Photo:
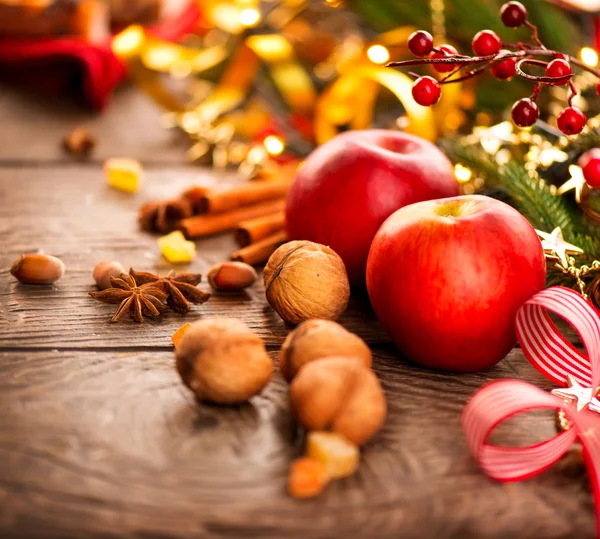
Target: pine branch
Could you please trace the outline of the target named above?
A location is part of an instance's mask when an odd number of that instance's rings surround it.
[[[446,152],[451,159],[468,167],[477,175],[485,179],[488,187],[502,188],[510,197],[509,203],[515,207],[537,229],[549,232],[558,226],[562,229],[565,239],[581,248],[585,253],[574,257],[577,265],[589,264],[596,259],[600,259],[600,240],[592,234],[580,216],[574,216],[566,200],[554,194],[550,186],[536,178],[529,176],[522,163],[514,160],[503,166],[498,166],[482,148],[475,146],[466,146],[459,144],[445,145]],[[548,286],[559,284],[570,287],[575,287],[575,279],[549,263],[548,272]]]
[[[575,233],[573,222],[567,205],[563,199],[553,194],[550,186],[528,175],[522,163],[514,161],[504,166],[497,165],[484,150],[476,147],[457,144],[445,149],[453,160],[461,163],[486,180],[486,185],[490,187],[502,187],[509,195],[515,208],[526,217],[535,228],[549,232],[560,226],[565,237],[572,237]]]
[[[583,153],[591,148],[600,147],[600,128],[596,127],[574,138],[565,146],[564,151],[569,154],[577,155]]]

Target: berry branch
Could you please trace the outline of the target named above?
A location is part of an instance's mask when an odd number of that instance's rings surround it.
[[[503,43],[495,32],[488,30],[479,31],[473,39],[472,45],[475,56],[460,55],[455,48],[445,44],[435,48],[432,36],[426,31],[416,31],[409,37],[408,46],[417,59],[389,63],[387,67],[402,67],[431,64],[438,73],[445,74],[440,80],[410,72],[410,76],[416,78],[412,90],[413,97],[418,104],[430,107],[440,99],[442,85],[460,82],[480,75],[489,70],[498,80],[509,80],[516,76],[535,83],[532,95],[516,102],[511,109],[514,123],[520,127],[528,127],[534,124],[540,116],[536,101],[542,86],[559,86],[568,85],[571,91],[568,100],[568,106],[557,117],[558,128],[566,135],[580,134],[586,123],[585,114],[571,103],[578,91],[572,80],[573,76],[572,65],[588,72],[600,79],[600,71],[587,66],[576,58],[546,48],[539,38],[537,27],[527,20],[527,9],[519,2],[511,1],[501,6],[500,15],[505,26],[512,28],[524,26],[531,30],[532,43]],[[524,71],[526,67],[544,68],[544,75],[537,75]],[[537,59],[540,57],[551,57],[549,61]],[[467,71],[463,69],[470,66],[478,66]],[[600,82],[597,87],[597,92],[600,96]]]

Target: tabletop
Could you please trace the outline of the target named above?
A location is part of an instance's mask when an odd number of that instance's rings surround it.
[[[171,334],[184,323],[212,317],[238,316],[263,338],[274,361],[289,329],[268,306],[261,283],[243,294],[216,295],[185,317],[172,312],[158,321],[109,323],[113,307],[91,300],[93,266],[102,259],[114,259],[137,269],[165,271],[170,267],[161,257],[154,237],[137,229],[136,212],[143,201],[176,195],[188,186],[236,183],[235,174],[185,164],[185,138],[161,127],[159,110],[134,88],[122,88],[103,115],[94,115],[70,103],[32,96],[6,86],[0,89],[0,410],[0,537],[13,538],[308,538],[586,538],[594,535],[593,503],[585,472],[565,461],[528,482],[501,484],[486,478],[468,451],[459,420],[464,404],[480,385],[492,379],[522,378],[548,390],[552,385],[528,364],[518,347],[493,369],[477,374],[444,373],[414,366],[397,351],[375,318],[365,293],[357,289],[340,323],[371,345],[375,370],[384,387],[390,412],[382,430],[363,450],[359,473],[330,485],[321,497],[305,501],[294,500],[285,492],[289,463],[303,452],[303,437],[289,413],[287,385],[278,372],[263,393],[237,408],[199,405],[182,384],[175,370]],[[16,256],[41,249],[64,260],[67,273],[52,287],[20,285],[8,272]],[[515,417],[495,435],[497,444],[533,444],[557,433],[551,412]],[[145,187],[132,196],[106,187],[102,170],[103,159],[120,156],[139,159],[145,167]],[[198,241],[198,256],[188,267],[203,274],[235,249],[228,235]],[[99,142],[90,160],[75,160],[60,149],[63,135],[78,126],[88,126]]]

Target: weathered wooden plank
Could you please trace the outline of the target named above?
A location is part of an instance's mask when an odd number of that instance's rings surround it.
[[[73,165],[68,167],[44,168],[0,168],[0,233],[5,247],[0,253],[0,270],[4,277],[0,282],[0,346],[36,348],[169,346],[172,333],[185,322],[213,316],[234,316],[242,318],[271,345],[279,346],[288,331],[282,321],[267,305],[261,280],[252,290],[239,294],[215,294],[207,304],[196,307],[186,318],[171,312],[158,321],[149,321],[141,326],[127,319],[115,325],[109,322],[115,307],[92,300],[87,293],[95,289],[91,274],[94,264],[103,259],[116,259],[128,267],[166,272],[172,267],[161,257],[155,236],[139,231],[136,220],[138,207],[147,200],[174,196],[190,185],[233,184],[237,179],[231,174],[216,178],[211,171],[190,168],[172,169],[152,168],[146,171],[146,187],[134,197],[106,187],[100,164],[89,168]],[[40,287],[21,285],[8,273],[12,262],[20,254],[38,249],[62,258],[67,267],[66,275],[54,286]],[[344,325],[370,342],[388,342],[387,337],[368,306],[368,298],[359,294],[344,317]],[[189,265],[177,266],[178,270],[206,273],[212,265],[226,258],[236,248],[230,234],[198,241],[198,257]]]
[[[161,125],[161,109],[133,87],[127,86],[118,89],[113,100],[102,114],[97,114],[79,104],[51,96],[24,92],[6,85],[0,85],[0,116],[4,125],[0,133],[0,162],[18,163],[27,162],[33,163],[64,162],[74,161],[62,150],[62,140],[65,134],[80,126],[87,126],[96,138],[98,143],[90,161],[101,161],[109,157],[121,156],[135,158],[150,163],[168,163],[177,165],[185,163],[185,152],[189,145],[182,134],[174,130],[166,130]]]
[[[327,538],[332,537],[507,538],[593,537],[592,496],[582,480],[574,478],[558,467],[527,483],[500,485],[485,478],[469,455],[459,423],[461,408],[476,388],[487,379],[521,376],[548,388],[548,383],[528,365],[517,349],[503,363],[485,374],[456,375],[425,370],[406,363],[393,349],[379,347],[375,353],[375,370],[383,383],[389,403],[389,417],[381,433],[365,447],[360,471],[355,477],[336,483],[318,500],[301,502],[291,499],[284,490],[289,462],[302,451],[302,441],[288,409],[286,384],[277,374],[264,393],[243,406],[228,408],[197,404],[179,382],[170,353],[50,352],[0,353],[0,407],[3,411],[0,434],[0,535],[8,537],[102,537],[205,538],[278,537]],[[518,417],[498,435],[497,443],[533,443],[554,434],[552,414]]]

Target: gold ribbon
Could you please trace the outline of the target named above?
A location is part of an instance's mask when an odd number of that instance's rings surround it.
[[[247,98],[262,64],[266,67],[273,82],[291,111],[314,117],[315,142],[322,144],[337,134],[341,128],[363,129],[371,126],[377,97],[382,87],[391,91],[403,104],[408,120],[406,131],[430,140],[435,139],[440,131],[432,110],[416,104],[411,95],[412,81],[408,76],[396,70],[372,63],[366,57],[366,48],[359,56],[343,64],[340,75],[319,96],[308,73],[297,60],[291,43],[280,34],[253,35],[244,39],[234,52],[220,80],[205,100],[194,108],[184,104],[179,97],[167,88],[163,81],[165,73],[200,74],[224,62],[228,56],[228,46],[221,44],[203,49],[195,49],[157,39],[148,34],[138,25],[126,29],[114,38],[112,47],[115,54],[126,62],[134,82],[160,105],[168,111],[195,117],[199,123],[213,123],[225,114],[241,106]],[[402,27],[383,34],[369,45],[377,43],[387,46],[404,46],[410,28]],[[451,90],[437,107],[444,107],[444,115],[456,107],[459,87]]]

